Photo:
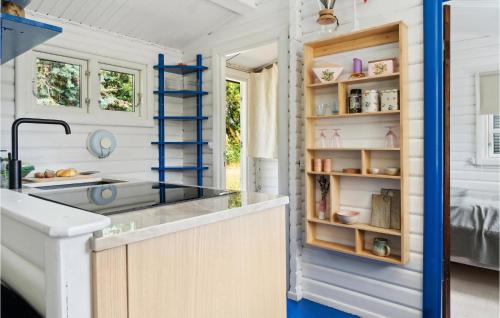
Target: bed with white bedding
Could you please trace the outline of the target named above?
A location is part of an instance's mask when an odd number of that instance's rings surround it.
[[[497,204],[477,201],[480,204],[466,204],[463,202],[459,205],[452,206],[450,211],[451,229],[451,260],[455,262],[497,270],[499,270],[499,258],[500,248],[499,244],[500,238],[499,209]]]

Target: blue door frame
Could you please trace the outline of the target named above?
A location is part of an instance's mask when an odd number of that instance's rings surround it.
[[[424,143],[424,252],[423,275],[423,318],[442,318],[443,298],[443,283],[444,279],[443,264],[443,207],[444,175],[443,171],[444,161],[443,142],[444,134],[443,127],[444,121],[443,96],[443,4],[448,0],[424,0]]]

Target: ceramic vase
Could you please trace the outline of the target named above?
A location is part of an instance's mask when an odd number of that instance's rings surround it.
[[[322,220],[325,220],[326,218],[326,213],[327,205],[326,198],[322,198],[320,201],[319,206],[318,218]]]

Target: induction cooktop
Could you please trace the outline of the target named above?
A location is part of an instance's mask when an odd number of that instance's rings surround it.
[[[183,202],[210,198],[222,196],[230,194],[235,192],[223,190],[154,182],[136,182],[132,183],[123,183],[92,186],[86,186],[33,193],[29,195],[56,203],[98,214],[107,215],[122,213],[140,210]]]

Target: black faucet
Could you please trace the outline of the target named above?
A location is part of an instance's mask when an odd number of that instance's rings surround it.
[[[18,157],[18,128],[20,124],[25,123],[41,124],[62,125],[65,129],[66,134],[71,134],[71,130],[69,125],[65,121],[59,120],[50,119],[30,118],[20,118],[15,120],[12,126],[11,130],[12,144],[11,143],[12,151],[9,155],[9,161],[8,165],[9,171],[9,189],[18,189],[22,187],[22,164]]]

